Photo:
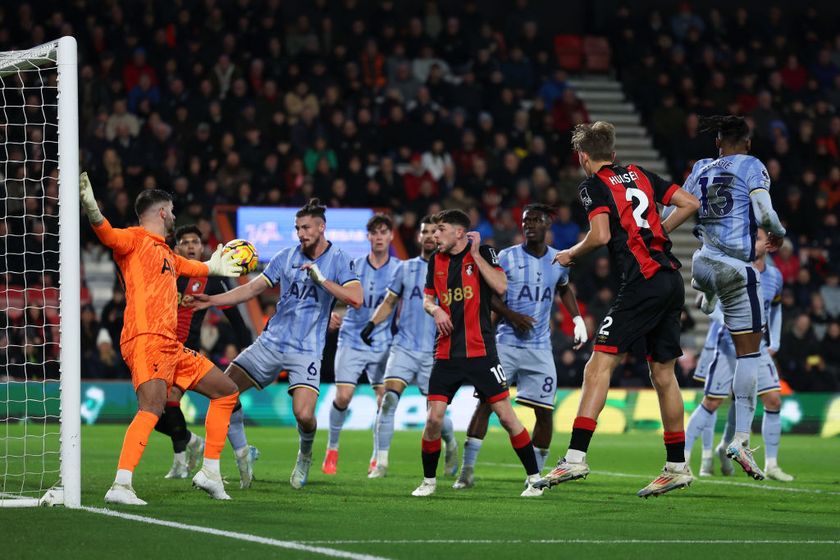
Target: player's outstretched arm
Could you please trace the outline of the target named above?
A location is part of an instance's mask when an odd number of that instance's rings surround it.
[[[307,271],[311,279],[326,290],[338,300],[358,310],[362,306],[363,298],[363,290],[361,284],[358,280],[353,280],[341,285],[326,278],[320,270],[316,263],[308,263],[301,266],[301,270]]]
[[[668,205],[676,208],[669,213],[666,219],[662,222],[662,226],[666,233],[670,233],[676,229],[694,215],[700,207],[700,201],[693,195],[680,187],[672,194]]]
[[[609,215],[605,213],[599,213],[591,217],[590,222],[590,229],[585,236],[583,240],[570,248],[559,252],[555,255],[554,262],[567,266],[574,264],[576,259],[589,253],[605,245],[610,241],[611,237],[609,221]]]
[[[380,324],[389,317],[395,308],[400,297],[393,292],[387,291],[384,299],[376,309],[368,322],[362,330],[360,335],[363,341],[370,346],[373,341],[370,336],[376,325]]]
[[[211,296],[206,294],[197,294],[190,296],[186,296],[182,302],[183,306],[199,309],[205,309],[214,306],[232,306],[249,300],[257,296],[271,286],[262,274],[247,283],[225,293]]]
[[[135,236],[124,229],[113,228],[101,212],[95,198],[90,181],[86,172],[82,172],[79,180],[80,202],[97,236],[104,245],[110,248],[117,254],[126,254],[132,250],[135,240]]]
[[[90,181],[87,172],[82,172],[79,180],[80,198],[80,202],[91,224],[95,226],[99,225],[104,221],[104,217],[100,210],[94,195],[91,182]]]

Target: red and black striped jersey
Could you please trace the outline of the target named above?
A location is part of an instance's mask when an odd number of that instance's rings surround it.
[[[199,294],[216,295],[226,293],[229,289],[225,280],[220,277],[190,277],[182,276],[177,279],[178,299],[178,308],[177,337],[186,347],[195,350],[200,350],[201,346],[200,340],[201,328],[207,309],[197,311],[193,308],[181,306],[180,303],[184,296]],[[223,311],[237,336],[236,342],[241,350],[252,343],[251,333],[235,305],[231,307],[218,307]]]
[[[611,236],[608,246],[614,270],[618,271],[623,285],[650,278],[661,269],[678,269],[681,265],[671,252],[671,242],[662,225],[657,202],[667,206],[679,186],[663,179],[657,175],[632,164],[625,167],[615,164],[603,167],[594,175],[586,179],[579,187],[580,198],[590,220],[597,214],[608,212]]]
[[[455,255],[435,252],[429,262],[424,293],[436,296],[440,307],[450,315],[454,330],[450,336],[437,335],[435,347],[435,359],[470,358],[496,355],[495,334],[491,321],[490,310],[491,288],[481,276],[478,266],[470,252],[471,242],[463,251]],[[501,270],[496,252],[491,246],[482,245],[479,249],[481,256],[492,266]]]

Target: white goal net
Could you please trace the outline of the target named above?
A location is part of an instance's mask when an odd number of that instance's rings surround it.
[[[0,507],[64,504],[76,508],[80,502],[79,338],[80,288],[78,181],[78,131],[76,43],[70,36],[29,50],[0,52]]]

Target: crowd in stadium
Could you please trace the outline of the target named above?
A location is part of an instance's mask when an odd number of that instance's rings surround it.
[[[26,1],[0,10],[0,50],[25,48],[68,33],[78,37],[80,53],[80,125],[82,160],[112,225],[124,228],[135,221],[132,203],[140,189],[158,187],[173,191],[178,224],[197,223],[211,244],[217,241],[208,218],[216,204],[298,206],[315,195],[332,208],[360,206],[390,209],[397,219],[399,235],[413,257],[416,226],[420,216],[446,207],[468,210],[481,237],[501,248],[518,242],[521,207],[537,200],[558,207],[551,243],[560,249],[573,245],[588,225],[576,194],[581,175],[568,141],[574,124],[591,120],[554,56],[553,44],[523,0],[516,1],[504,21],[486,21],[473,0],[448,13],[431,0],[418,13],[404,13],[397,1],[315,0],[299,13],[289,13],[281,1],[109,3],[107,10],[83,1],[41,12]],[[793,21],[771,6],[765,13],[696,11],[686,4],[666,10],[636,13],[629,6],[619,10],[612,29],[596,30],[611,38],[614,69],[666,159],[674,181],[681,182],[697,158],[715,156],[712,137],[697,134],[697,115],[728,114],[747,115],[754,129],[753,154],[765,162],[773,181],[772,196],[790,237],[774,259],[785,278],[783,339],[778,358],[782,376],[795,390],[834,390],[840,376],[840,271],[833,263],[840,259],[840,114],[840,35],[811,7]],[[117,290],[101,311],[87,304],[81,312],[85,374],[91,377],[128,377],[118,349],[123,295]],[[606,313],[615,291],[608,258],[597,256],[573,271],[573,282],[591,330]],[[579,385],[588,352],[572,352],[571,328],[558,311],[554,343],[560,385]],[[230,359],[232,334],[215,318],[203,350],[222,363]],[[613,381],[625,386],[649,385],[645,361],[630,359]],[[108,258],[88,227],[82,227],[86,263]],[[690,371],[683,371],[679,382],[689,385]]]

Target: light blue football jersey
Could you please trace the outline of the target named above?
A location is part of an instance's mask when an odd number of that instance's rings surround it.
[[[391,256],[379,269],[372,267],[368,257],[364,256],[354,260],[354,268],[358,274],[363,287],[363,305],[359,310],[349,307],[345,315],[338,336],[338,344],[347,346],[354,349],[379,352],[387,350],[393,341],[392,326],[393,321],[389,319],[378,324],[374,329],[371,335],[373,342],[372,346],[367,346],[360,336],[362,330],[372,316],[375,309],[383,301],[396,273],[400,269],[401,260]]]
[[[402,263],[400,268],[388,290],[401,298],[401,304],[398,322],[398,330],[393,344],[406,350],[420,352],[433,352],[437,333],[434,319],[423,310],[424,290],[428,266],[428,261],[420,257],[416,257]]]
[[[507,277],[507,292],[505,296],[505,303],[512,311],[533,317],[537,321],[532,329],[524,333],[520,333],[504,320],[500,321],[497,331],[497,343],[508,345],[541,349],[551,349],[550,334],[550,325],[555,291],[557,287],[567,284],[569,279],[568,268],[552,263],[558,251],[550,246],[544,256],[538,258],[526,252],[523,244],[502,250],[499,254],[499,262]]]
[[[301,269],[302,265],[313,262],[317,264],[324,277],[340,285],[345,285],[359,281],[353,262],[343,251],[330,243],[327,249],[314,261],[304,254],[299,246],[282,249],[271,260],[262,275],[271,286],[280,285],[281,295],[276,306],[276,311],[261,336],[266,344],[278,352],[294,352],[322,356],[325,344],[330,314],[337,300],[326,290],[313,282],[306,271]]]
[[[751,262],[756,258],[754,249],[757,224],[750,198],[752,192],[759,189],[769,190],[771,180],[763,163],[753,156],[745,155],[733,155],[714,159],[708,158],[697,161],[685,183],[683,188],[700,199],[699,222],[704,227],[704,247],[746,262]]]

